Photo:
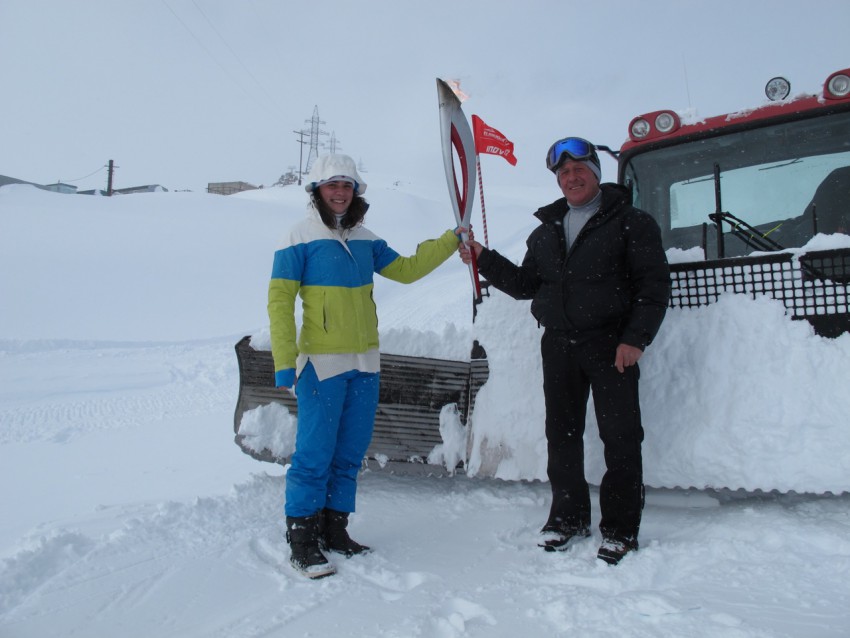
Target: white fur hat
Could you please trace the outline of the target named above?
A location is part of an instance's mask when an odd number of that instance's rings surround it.
[[[306,192],[313,192],[318,186],[331,181],[340,180],[353,182],[355,191],[359,195],[364,195],[367,186],[358,173],[354,160],[350,156],[339,154],[330,154],[318,157],[310,169],[305,188]]]

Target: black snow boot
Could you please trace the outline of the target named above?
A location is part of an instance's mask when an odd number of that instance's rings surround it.
[[[617,565],[627,554],[638,550],[639,546],[637,539],[618,539],[605,537],[598,551],[597,558],[611,565]]]
[[[547,523],[541,531],[542,538],[538,546],[549,552],[563,551],[567,551],[578,542],[591,536],[590,530],[586,527],[572,528],[557,524],[553,524]]]
[[[321,547],[326,550],[342,554],[349,558],[355,555],[371,552],[371,548],[360,544],[351,539],[346,529],[348,524],[349,513],[325,509],[319,514],[323,517],[320,526],[320,533],[319,542]]]
[[[286,538],[291,550],[290,562],[294,568],[308,578],[317,579],[334,574],[336,570],[328,561],[319,548],[319,520],[322,512],[306,517],[286,517],[287,532]]]

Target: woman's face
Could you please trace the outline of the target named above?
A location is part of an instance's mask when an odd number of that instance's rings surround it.
[[[354,186],[350,182],[341,180],[326,183],[319,186],[319,195],[322,199],[335,214],[340,215],[344,214],[348,209],[353,200],[354,192]]]

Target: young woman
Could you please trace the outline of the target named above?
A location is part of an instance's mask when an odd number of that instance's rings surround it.
[[[295,388],[298,405],[298,424],[295,449],[286,478],[286,525],[292,565],[309,578],[319,578],[336,572],[321,550],[335,551],[350,557],[370,550],[351,539],[346,530],[349,513],[355,510],[356,481],[362,461],[370,442],[378,400],[380,361],[376,309],[372,294],[374,273],[407,284],[433,271],[457,249],[459,236],[450,229],[437,238],[420,243],[414,256],[404,258],[362,225],[369,204],[362,198],[366,187],[350,156],[334,154],[318,157],[310,172],[306,189],[311,194],[307,218],[294,226],[275,253],[268,307],[277,388]],[[303,315],[300,330],[295,332],[295,296],[301,296]]]

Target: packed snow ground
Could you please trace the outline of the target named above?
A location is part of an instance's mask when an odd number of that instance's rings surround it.
[[[492,377],[479,396],[476,424],[482,428],[469,461],[470,477],[397,476],[373,471],[363,475],[351,533],[377,551],[349,560],[335,558],[338,576],[312,583],[291,571],[283,535],[283,468],[254,461],[233,444],[233,411],[239,382],[233,346],[241,336],[266,331],[265,294],[276,238],[303,212],[306,195],[296,187],[223,197],[186,193],[161,193],[108,198],[59,195],[16,185],[0,189],[0,479],[0,634],[3,638],[267,636],[692,636],[697,637],[846,636],[850,620],[850,509],[848,458],[846,370],[850,336],[828,341],[812,334],[806,324],[789,322],[773,302],[730,297],[700,316],[672,311],[642,365],[649,488],[639,551],[614,568],[595,560],[598,534],[563,555],[546,554],[536,547],[538,530],[548,512],[549,486],[542,480],[542,429],[535,327],[524,304],[493,294],[472,327],[467,269],[455,258],[424,280],[408,287],[379,280],[376,291],[385,351],[463,358],[474,334],[488,349]],[[369,176],[369,226],[403,254],[451,225],[444,185],[431,188]],[[519,260],[535,208],[558,193],[492,190],[487,195],[490,244]],[[812,494],[670,489],[701,480],[708,485],[831,493]],[[591,422],[587,437],[591,479],[600,470]],[[817,242],[846,246],[847,238],[817,238]]]

